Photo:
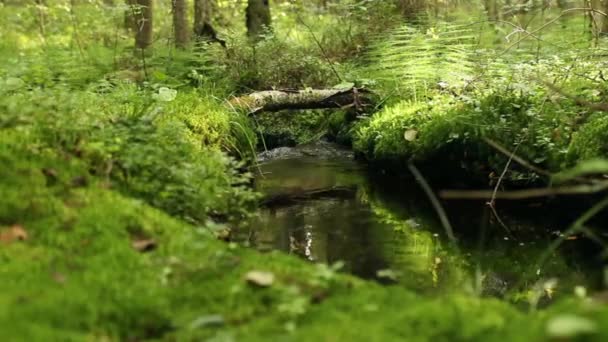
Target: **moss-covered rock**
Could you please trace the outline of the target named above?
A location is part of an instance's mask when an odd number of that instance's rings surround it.
[[[284,146],[293,146],[316,141],[327,133],[328,119],[330,112],[314,110],[307,110],[303,111],[263,112],[256,116],[255,121],[258,131],[262,138],[261,142],[263,146],[259,147],[269,149]]]

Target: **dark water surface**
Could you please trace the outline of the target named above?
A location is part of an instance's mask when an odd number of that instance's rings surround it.
[[[376,279],[382,282],[398,283],[421,292],[446,291],[470,291],[524,302],[545,301],[565,293],[571,293],[576,286],[584,286],[588,291],[601,288],[603,269],[596,255],[597,249],[587,241],[575,236],[566,241],[556,253],[551,253],[544,264],[537,263],[547,252],[549,244],[566,228],[559,225],[560,219],[537,209],[516,213],[506,210],[498,210],[504,225],[499,224],[482,203],[466,202],[449,202],[444,204],[459,240],[455,245],[446,241],[444,230],[418,184],[374,183],[363,166],[355,162],[351,153],[325,142],[309,146],[271,151],[261,155],[260,173],[256,179],[256,187],[267,197],[258,216],[249,227],[236,232],[236,239],[262,251],[278,250],[316,262],[331,264],[344,262],[343,270],[364,278]]]

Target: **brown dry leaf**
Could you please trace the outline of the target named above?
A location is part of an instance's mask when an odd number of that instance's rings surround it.
[[[152,251],[156,249],[157,245],[156,241],[152,239],[139,239],[132,241],[132,247],[136,250],[143,253],[143,252],[147,252]]]
[[[15,241],[24,241],[28,239],[28,234],[26,230],[20,225],[14,225],[1,231],[0,232],[0,242],[5,243],[11,243]]]
[[[57,283],[62,284],[66,282],[66,276],[60,273],[54,273],[52,276],[53,280]]]
[[[275,277],[272,272],[254,270],[249,272],[245,275],[245,279],[249,284],[254,285],[261,287],[270,287],[274,283]]]

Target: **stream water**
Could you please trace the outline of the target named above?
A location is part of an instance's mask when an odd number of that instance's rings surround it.
[[[365,167],[355,162],[352,153],[331,144],[322,142],[314,145],[273,150],[262,154],[256,186],[267,198],[251,226],[235,232],[236,239],[262,251],[279,250],[315,262],[331,264],[343,262],[343,270],[364,278],[403,285],[420,292],[471,291],[523,302],[548,301],[564,293],[571,293],[576,286],[583,286],[589,290],[599,289],[603,282],[603,269],[590,242],[576,236],[571,237],[554,253],[549,253],[544,263],[538,262],[547,253],[549,244],[564,230],[558,217],[535,214],[543,210],[499,210],[502,225],[489,213],[484,203],[468,202],[447,202],[445,207],[458,239],[455,245],[445,239],[445,232],[427,198],[416,183],[376,182],[367,173]]]

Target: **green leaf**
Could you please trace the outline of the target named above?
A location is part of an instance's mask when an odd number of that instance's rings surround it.
[[[9,77],[3,81],[5,90],[10,91],[17,90],[25,86],[25,82],[19,78],[11,77]]]
[[[597,332],[597,325],[592,321],[586,318],[580,316],[568,314],[564,314],[553,318],[547,323],[546,330],[548,336],[555,338],[566,339],[585,334],[591,334]]]
[[[225,322],[224,318],[222,315],[214,314],[212,315],[208,315],[199,317],[193,321],[190,325],[191,328],[194,329],[202,328],[210,326],[219,326],[224,324]]]
[[[177,90],[171,89],[166,87],[163,87],[159,88],[158,93],[153,95],[154,98],[159,101],[166,102],[170,102],[174,100],[176,98],[177,94]]]
[[[351,82],[344,82],[334,86],[333,89],[350,89],[354,87],[355,87],[355,83]]]
[[[274,283],[275,277],[273,273],[265,271],[252,270],[248,272],[245,276],[245,280],[250,284],[255,285],[261,287],[270,287]]]

